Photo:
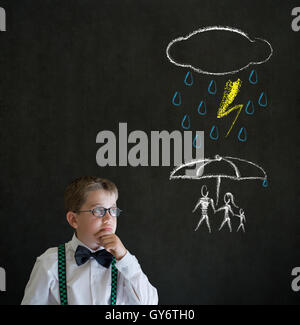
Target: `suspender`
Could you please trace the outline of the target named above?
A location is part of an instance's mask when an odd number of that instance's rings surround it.
[[[65,250],[65,246],[66,245],[62,244],[58,246],[58,272],[59,286],[59,290],[61,305],[68,305],[66,279],[66,265]],[[117,277],[118,271],[116,267],[115,266],[116,261],[114,256],[112,261],[111,268],[111,305],[116,305],[117,285]]]
[[[58,248],[58,271],[59,285],[59,289],[61,305],[68,305],[67,295],[66,278],[66,269],[65,250],[65,246],[64,244],[60,244]]]

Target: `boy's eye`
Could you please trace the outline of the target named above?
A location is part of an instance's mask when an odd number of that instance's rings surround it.
[[[118,209],[119,208],[114,207],[110,208],[110,212],[113,216],[117,216],[118,214]]]
[[[93,209],[94,213],[92,213],[96,216],[103,216],[105,213],[105,209],[101,207],[95,207],[97,208]]]

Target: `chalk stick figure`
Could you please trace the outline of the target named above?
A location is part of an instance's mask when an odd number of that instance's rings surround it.
[[[240,223],[238,227],[237,232],[238,232],[241,227],[244,232],[245,232],[244,222],[246,222],[245,214],[244,213],[243,209],[240,209],[239,212],[240,213],[235,215],[240,218]]]
[[[229,228],[230,232],[232,232],[231,221],[230,217],[229,216],[229,212],[233,215],[235,215],[231,207],[230,202],[237,208],[239,207],[235,205],[233,197],[233,194],[229,192],[228,192],[224,195],[224,199],[225,205],[215,211],[217,212],[223,210],[224,210],[224,218],[222,223],[219,229],[219,231],[221,230],[223,226],[227,223],[227,224]]]
[[[207,212],[207,211],[210,204],[212,208],[215,213],[214,200],[208,197],[209,192],[207,189],[206,185],[203,185],[201,189],[201,194],[202,196],[198,201],[193,211],[191,212],[194,212],[199,206],[200,204],[201,208],[201,218],[199,221],[195,230],[196,231],[202,223],[204,221],[206,221],[206,223],[210,233],[211,233],[211,229]]]

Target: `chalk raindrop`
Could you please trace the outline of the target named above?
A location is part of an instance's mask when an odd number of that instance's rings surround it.
[[[190,123],[190,117],[186,114],[183,118],[181,124],[181,126],[185,129],[189,129],[191,124]]]
[[[246,106],[245,110],[246,114],[251,115],[255,114],[254,113],[254,105],[252,101],[250,100],[249,100]]]
[[[172,99],[172,104],[175,106],[180,106],[182,101],[181,100],[181,96],[180,92],[176,91]]]
[[[197,133],[196,136],[194,138],[193,143],[193,147],[198,148],[202,147],[201,146],[200,137],[199,138]],[[198,145],[197,143],[198,141]]]
[[[263,92],[261,92],[258,102],[258,104],[262,107],[266,107],[267,105],[267,95]]]
[[[247,141],[247,133],[245,128],[243,127],[241,127],[240,132],[239,130],[238,137],[239,141],[243,142]]]
[[[197,109],[199,114],[202,115],[206,115],[207,111],[206,105],[204,101],[201,101],[198,107],[198,109]]]
[[[249,82],[252,84],[257,84],[258,80],[257,74],[256,70],[253,69],[250,74],[249,78]]]
[[[192,86],[194,82],[193,76],[191,72],[187,72],[186,77],[185,75],[184,83],[188,86]]]
[[[212,140],[218,140],[219,136],[219,134],[218,127],[214,125],[212,127],[209,135]]]
[[[209,85],[208,87],[208,91],[209,93],[214,95],[215,93],[216,95],[217,89],[216,82],[213,80],[211,80]]]

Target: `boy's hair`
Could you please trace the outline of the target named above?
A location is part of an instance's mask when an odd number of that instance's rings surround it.
[[[75,211],[79,210],[86,200],[88,192],[102,189],[116,195],[116,201],[118,198],[118,190],[115,184],[111,181],[107,179],[91,176],[84,176],[76,179],[71,182],[66,188],[64,195],[64,201],[66,212],[71,211],[75,212]]]

